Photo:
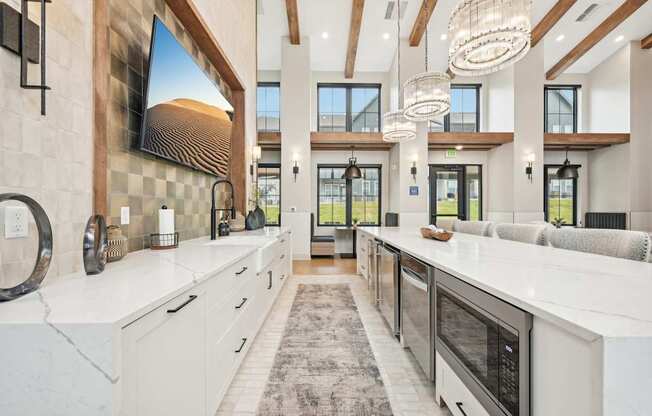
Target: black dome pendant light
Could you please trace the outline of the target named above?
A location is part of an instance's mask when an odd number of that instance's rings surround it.
[[[363,177],[360,169],[357,165],[357,158],[354,157],[353,152],[354,147],[352,146],[351,154],[351,158],[349,158],[349,165],[342,176],[342,179],[357,179]]]
[[[562,167],[559,168],[557,172],[557,178],[562,179],[577,179],[579,176],[577,166],[572,166],[568,158],[568,147],[566,150],[566,157]]]

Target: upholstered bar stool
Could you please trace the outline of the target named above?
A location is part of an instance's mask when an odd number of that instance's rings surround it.
[[[493,229],[493,222],[487,221],[466,221],[456,220],[453,224],[452,228],[454,232],[457,232],[482,236],[491,236]]]
[[[644,232],[606,229],[585,229],[563,228],[552,231],[550,235],[550,239],[552,246],[565,249],[585,252],[640,261],[648,261],[650,257],[650,248],[651,244],[650,235]]]
[[[501,239],[503,239],[538,245],[546,245],[546,232],[547,226],[542,224],[512,224],[504,223],[496,225],[495,230],[496,235]]]

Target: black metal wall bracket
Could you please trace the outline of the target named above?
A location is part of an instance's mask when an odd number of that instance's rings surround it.
[[[25,89],[37,89],[41,91],[41,115],[46,116],[46,91],[52,89],[46,85],[46,3],[51,3],[51,0],[22,0],[21,5],[20,46],[21,52],[26,50],[27,41],[26,36],[29,24],[28,13],[28,2],[41,2],[41,8],[40,44],[40,84],[28,84],[28,53],[21,53],[21,87]]]
[[[19,12],[6,3],[0,3],[0,46],[12,51],[21,57],[20,86],[25,89],[36,89],[41,90],[41,114],[45,115],[46,110],[45,99],[45,91],[50,89],[46,84],[46,10],[45,3],[51,3],[51,0],[21,0],[21,11]],[[41,26],[28,19],[28,2],[41,2]],[[28,63],[40,64],[41,74],[40,84],[34,85],[28,83]]]

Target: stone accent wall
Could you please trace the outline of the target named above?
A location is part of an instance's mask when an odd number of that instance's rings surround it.
[[[54,256],[45,283],[55,281],[58,277],[80,271],[82,267],[82,239],[84,227],[92,211],[92,165],[93,161],[92,124],[92,1],[57,0],[47,5],[47,84],[53,89],[47,93],[47,116],[40,115],[40,91],[20,89],[20,56],[0,47],[0,152],[0,193],[13,192],[25,194],[33,198],[43,206],[52,224],[54,239]],[[33,270],[37,249],[37,232],[32,220],[28,238],[5,240],[4,235],[4,203],[0,208],[0,287],[11,287],[25,280]],[[40,23],[40,5],[30,1],[29,6],[31,20]],[[29,80],[35,84],[39,81],[39,65],[30,65]],[[3,0],[16,10],[20,10],[20,0]]]
[[[204,173],[148,155],[134,149],[133,145],[139,138],[153,16],[157,15],[176,36],[208,76],[221,90],[226,97],[230,98],[231,92],[209,60],[205,57],[163,0],[110,0],[110,49],[111,53],[109,126],[108,139],[108,192],[109,224],[120,225],[120,210],[122,206],[130,206],[130,225],[121,226],[129,241],[129,250],[134,251],[149,247],[149,235],[157,231],[158,210],[163,204],[175,210],[175,221],[182,240],[209,234],[210,220],[210,187],[215,178]]]

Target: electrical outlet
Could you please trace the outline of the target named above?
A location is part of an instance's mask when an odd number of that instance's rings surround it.
[[[129,224],[130,216],[130,210],[128,206],[126,207],[121,207],[121,225],[127,225]]]
[[[29,229],[29,211],[27,207],[11,206],[5,208],[5,239],[23,238],[28,237]]]

